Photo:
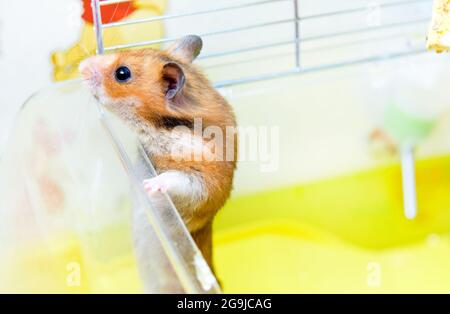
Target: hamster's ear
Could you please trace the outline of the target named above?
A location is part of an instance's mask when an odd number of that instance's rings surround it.
[[[200,53],[203,46],[202,40],[199,36],[193,35],[188,35],[178,40],[167,49],[168,53],[190,64]]]
[[[182,69],[178,64],[172,62],[168,62],[170,63],[165,64],[162,71],[163,85],[165,92],[165,97],[169,100],[173,100],[179,93],[183,87],[185,83],[185,77],[184,73]]]

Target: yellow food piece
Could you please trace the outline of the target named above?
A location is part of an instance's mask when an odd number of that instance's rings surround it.
[[[54,67],[54,72],[53,77],[55,81],[61,81],[75,78],[79,76],[78,69],[79,64],[85,59],[96,54],[96,39],[93,25],[85,22],[82,27],[81,33],[79,41],[70,48],[65,51],[58,51],[53,53],[51,57],[51,61]],[[164,33],[163,28],[163,24],[160,20],[156,22],[135,24],[126,26],[104,29],[103,34],[103,39],[105,48],[122,44],[126,44],[142,42],[162,38]],[[136,2],[137,10],[127,17],[124,21],[134,20],[163,15],[165,9],[167,0],[140,0]]]
[[[427,40],[427,49],[437,51],[438,53],[450,50],[450,0],[434,0],[432,20],[429,29]]]

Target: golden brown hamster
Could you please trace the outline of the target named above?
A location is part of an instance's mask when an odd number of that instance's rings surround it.
[[[211,242],[213,218],[229,197],[232,187],[233,177],[236,166],[237,149],[236,121],[232,108],[212,85],[199,68],[191,63],[201,51],[202,41],[200,37],[191,35],[176,41],[168,50],[162,51],[153,49],[131,50],[89,58],[80,64],[80,72],[93,94],[103,106],[117,115],[135,130],[155,168],[158,175],[143,182],[145,189],[151,194],[168,192],[193,237],[208,263],[212,266],[212,255]]]

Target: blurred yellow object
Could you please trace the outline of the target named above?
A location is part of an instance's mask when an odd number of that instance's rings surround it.
[[[214,241],[216,270],[226,293],[450,293],[450,180],[450,156],[421,160],[417,162],[417,184],[419,211],[417,219],[411,221],[404,217],[401,190],[401,173],[399,164],[390,165],[313,183],[233,198],[216,219]],[[90,231],[73,234],[61,234],[27,247],[15,247],[13,253],[0,270],[0,276],[10,292],[121,293],[142,292],[128,225],[117,222],[100,227],[93,237]]]
[[[45,241],[24,247],[16,247],[12,256],[3,262],[5,274],[1,274],[2,286],[8,287],[7,293],[139,293],[143,291],[141,285],[134,256],[131,250],[126,227],[108,228],[103,231],[100,239],[96,239],[98,246],[92,247],[88,233],[85,238],[71,234],[61,234]],[[108,255],[111,251],[124,253],[116,256]]]
[[[427,49],[432,50],[439,52],[448,51],[450,48],[450,0],[434,0],[432,19],[428,34],[427,41]]]
[[[85,22],[82,27],[80,39],[74,46],[65,51],[59,51],[52,54],[51,59],[54,69],[54,81],[61,81],[75,78],[79,76],[78,69],[80,62],[96,53],[96,40],[93,26],[90,22]],[[123,44],[139,42],[162,38],[164,33],[162,21],[156,21],[149,23],[144,23],[104,29],[103,34],[104,43],[105,47]],[[162,15],[165,11],[167,0],[136,0],[132,2],[136,10],[126,17],[123,21],[145,18]]]
[[[310,184],[233,198],[218,216],[215,226],[215,258],[217,272],[226,293],[313,293],[352,292],[359,293],[450,292],[450,192],[450,156],[419,161],[417,167],[417,184],[419,211],[417,219],[410,221],[404,217],[401,190],[401,173],[399,165],[392,165]]]

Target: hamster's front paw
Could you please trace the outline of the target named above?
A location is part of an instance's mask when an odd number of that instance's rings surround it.
[[[175,171],[170,171],[161,174],[153,178],[143,181],[144,188],[147,192],[152,194],[155,193],[159,193],[180,192],[185,189],[189,184],[189,179],[183,174],[179,172]]]

